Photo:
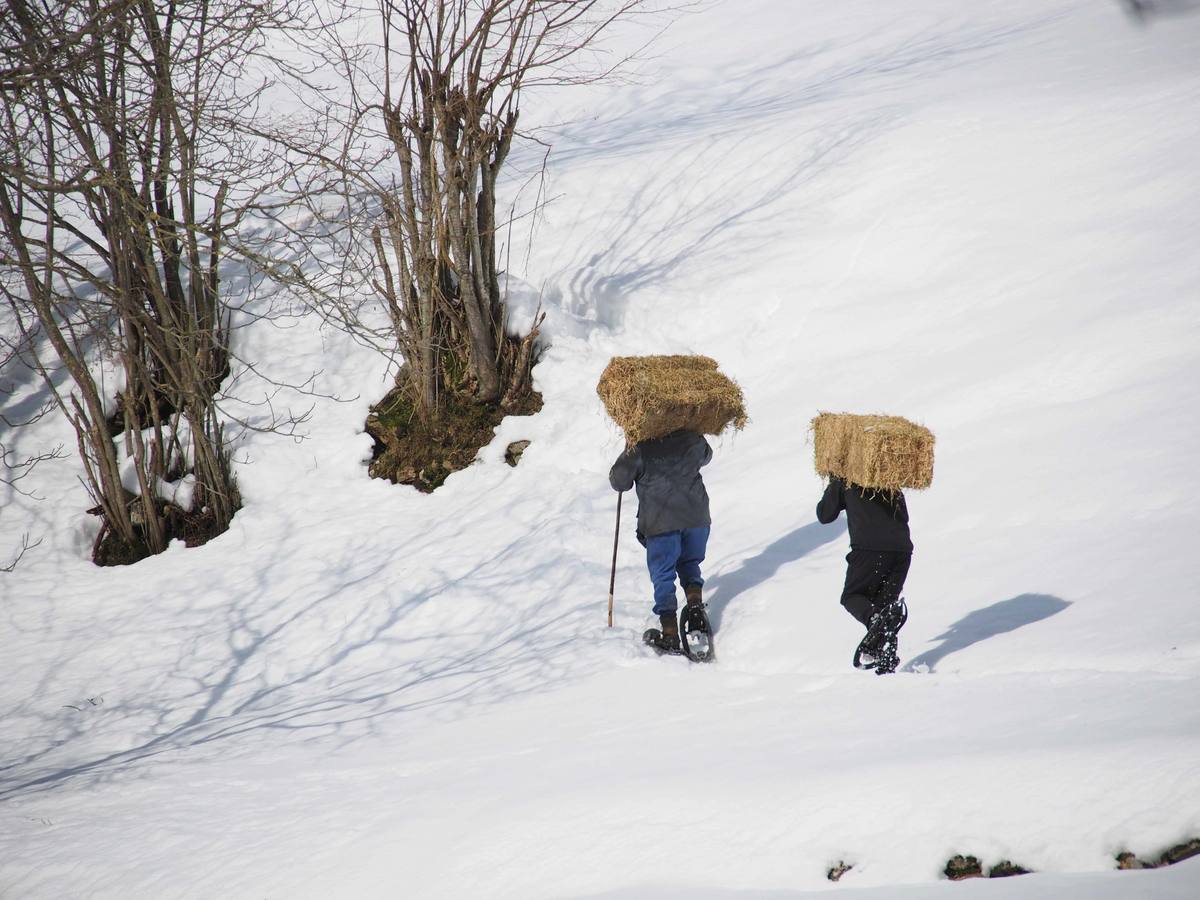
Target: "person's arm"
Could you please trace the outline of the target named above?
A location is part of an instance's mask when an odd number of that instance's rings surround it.
[[[702,447],[701,456],[698,467],[702,467],[706,465],[711,461],[713,454],[712,448],[708,441],[703,436],[699,436],[699,441],[697,448]]]
[[[642,463],[640,451],[635,446],[624,451],[617,459],[611,468],[609,476],[610,484],[615,491],[622,492],[630,490],[633,486],[635,481],[642,473]]]
[[[829,524],[835,521],[844,507],[844,483],[838,477],[831,477],[823,495],[816,508],[816,513],[818,521],[823,524]]]
[[[906,502],[903,493],[898,489],[895,494],[895,510],[897,519],[907,525],[909,520]]]

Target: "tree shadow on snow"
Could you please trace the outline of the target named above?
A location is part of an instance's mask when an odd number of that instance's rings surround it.
[[[824,174],[846,160],[854,151],[882,133],[895,116],[890,110],[881,110],[846,121],[841,120],[808,136],[799,148],[793,140],[762,150],[753,175],[735,184],[698,182],[694,173],[713,167],[724,149],[707,145],[680,154],[687,162],[668,172],[658,171],[612,195],[601,219],[622,224],[586,244],[598,248],[584,259],[572,260],[560,276],[569,286],[550,285],[546,297],[572,314],[612,328],[622,324],[630,299],[701,267],[720,266],[726,278],[754,265],[757,251],[790,226],[795,207],[788,202],[797,190],[818,180]],[[629,221],[639,223],[637,228],[628,228]]]
[[[588,668],[580,664],[576,624],[591,616],[587,603],[578,603],[558,618],[530,619],[520,604],[521,588],[550,578],[546,592],[569,593],[570,570],[553,571],[533,548],[543,544],[544,523],[513,535],[508,543],[454,571],[436,571],[399,578],[387,537],[357,536],[310,568],[344,573],[337,580],[293,573],[302,563],[282,546],[247,578],[245,569],[220,573],[177,614],[181,639],[174,643],[174,659],[153,667],[148,683],[121,686],[97,709],[49,706],[41,692],[2,716],[28,720],[37,735],[0,765],[0,802],[58,788],[82,778],[93,784],[146,775],[148,764],[166,755],[210,749],[225,756],[247,751],[281,735],[345,745],[375,732],[378,727],[421,711],[450,720],[499,701],[540,691]],[[471,604],[481,621],[430,622],[424,611],[431,604]],[[137,629],[136,603],[129,614],[106,624],[115,632]],[[426,537],[430,544],[446,540],[445,528],[434,527]],[[304,600],[279,587],[285,580]],[[107,726],[103,738],[93,731],[101,722]],[[504,615],[494,617],[487,610],[504,607]],[[603,665],[600,655],[590,665]]]
[[[845,521],[840,519],[829,526],[815,521],[791,531],[765,547],[756,555],[744,559],[737,569],[719,574],[706,579],[705,594],[713,629],[719,629],[724,610],[734,598],[761,585],[775,575],[782,566],[805,556],[823,545],[841,538],[846,532]]]
[[[1027,593],[970,612],[932,640],[942,640],[942,644],[908,661],[903,667],[903,671],[914,671],[917,667],[926,666],[932,671],[946,656],[989,638],[1016,630],[1022,627],[1048,618],[1065,610],[1071,603],[1051,595]]]
[[[631,159],[650,160],[665,147],[676,148],[661,163],[648,162],[634,183],[624,182],[591,202],[602,214],[567,226],[592,229],[592,220],[612,224],[580,241],[580,256],[567,260],[547,286],[546,300],[573,315],[610,327],[620,326],[632,295],[655,288],[682,273],[720,264],[726,279],[757,263],[757,250],[794,231],[797,219],[818,200],[822,177],[901,122],[905,115],[893,98],[898,83],[933,78],[1001,51],[1008,42],[1043,25],[1049,16],[1013,26],[930,28],[899,35],[867,34],[848,44],[821,43],[793,49],[772,58],[751,60],[724,75],[719,85],[687,82],[624,95],[622,105],[552,131],[552,167],[561,170]],[[732,156],[745,158],[739,179],[715,183],[702,175]],[[513,165],[536,173],[544,157],[540,146],[514,152]],[[598,134],[596,117],[605,123]]]

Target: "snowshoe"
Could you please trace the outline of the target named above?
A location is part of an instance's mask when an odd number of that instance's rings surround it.
[[[658,628],[649,628],[642,634],[643,642],[660,655],[685,655],[681,647],[678,635],[670,636],[666,635]]]
[[[711,626],[705,610],[704,604],[697,599],[697,603],[688,601],[680,615],[679,632],[682,638],[683,651],[688,658],[696,662],[711,662],[715,660],[715,647]]]
[[[661,655],[685,655],[681,647],[678,627],[675,621],[675,614],[673,612],[659,614],[661,628],[650,628],[643,633],[643,641]]]
[[[887,607],[872,616],[867,632],[854,653],[853,662],[854,668],[867,669],[874,669],[877,675],[894,673],[899,664],[898,649],[898,633],[907,620],[907,608],[903,598],[899,598]]]

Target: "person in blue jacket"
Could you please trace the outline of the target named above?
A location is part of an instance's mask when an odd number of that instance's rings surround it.
[[[711,525],[709,499],[699,470],[712,459],[712,448],[701,434],[681,429],[661,438],[642,441],[622,453],[610,469],[610,485],[620,493],[636,486],[639,505],[637,516],[637,538],[646,548],[648,568],[654,592],[653,612],[659,616],[664,645],[676,651],[679,647],[676,577],[682,586],[688,604],[702,604],[703,579],[701,572]]]
[[[816,509],[817,519],[824,524],[835,522],[842,510],[846,511],[851,548],[847,558],[847,572],[840,604],[868,630],[855,655],[854,664],[861,668],[875,668],[877,675],[893,672],[898,664],[898,632],[907,618],[907,609],[900,595],[909,570],[913,548],[909,530],[907,508],[902,491],[877,491],[863,488],[832,476]]]

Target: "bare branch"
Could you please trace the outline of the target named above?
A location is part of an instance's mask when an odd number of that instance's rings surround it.
[[[39,546],[42,542],[41,538],[31,543],[29,539],[29,535],[27,532],[22,535],[21,546],[15,557],[7,565],[0,567],[0,573],[10,573],[14,571],[27,552]]]

